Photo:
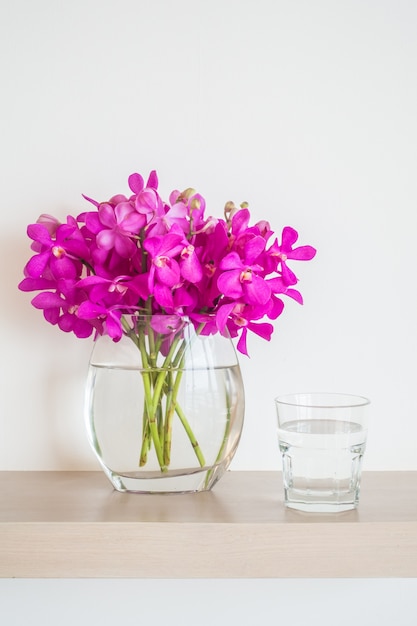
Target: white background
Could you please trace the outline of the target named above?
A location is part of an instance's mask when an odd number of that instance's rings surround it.
[[[85,374],[93,340],[80,340],[47,324],[30,303],[31,295],[17,291],[23,268],[31,253],[25,227],[45,211],[63,219],[88,207],[81,192],[103,201],[116,193],[128,192],[127,175],[157,169],[164,199],[175,188],[195,187],[208,199],[208,213],[221,216],[226,200],[248,201],[254,221],[267,218],[278,235],[287,223],[298,229],[301,244],[312,244],[319,250],[314,261],[294,263],[305,302],[303,307],[289,300],[270,343],[253,336],[249,342],[250,358],[241,358],[247,401],[245,432],[233,465],[234,469],[277,469],[274,396],[295,391],[338,391],[367,395],[372,401],[371,425],[365,469],[417,469],[417,397],[416,393],[417,315],[416,264],[417,68],[417,3],[413,1],[249,1],[76,0],[71,2],[18,0],[1,4],[0,37],[2,71],[1,128],[1,343],[2,347],[0,469],[81,469],[98,468],[85,440],[82,408]]]
[[[232,469],[278,469],[273,396],[292,391],[340,391],[366,395],[372,399],[371,424],[365,470],[417,470],[416,324],[417,320],[416,260],[417,72],[417,3],[413,0],[67,0],[0,0],[0,48],[1,80],[0,118],[1,275],[0,470],[35,470],[98,469],[85,440],[82,410],[84,383],[91,342],[68,336],[48,324],[30,304],[31,295],[18,292],[17,286],[30,253],[25,228],[42,213],[51,213],[62,219],[86,208],[81,192],[103,201],[116,193],[127,193],[127,175],[157,169],[163,198],[173,189],[193,186],[208,199],[208,213],[221,215],[226,200],[248,201],[254,221],[267,218],[278,235],[287,223],[298,229],[301,244],[312,244],[319,250],[315,261],[294,265],[305,301],[303,308],[290,301],[269,344],[253,336],[249,341],[250,359],[241,358],[247,401],[245,430]]]

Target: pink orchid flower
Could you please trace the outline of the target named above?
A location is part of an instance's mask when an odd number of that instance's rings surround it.
[[[233,302],[221,306],[218,311],[216,317],[216,322],[218,330],[223,333],[226,326],[232,337],[239,336],[239,340],[237,344],[237,349],[243,354],[248,355],[247,346],[247,333],[250,331],[269,341],[273,331],[273,326],[268,323],[257,323],[252,321],[263,318],[265,311],[265,307],[252,307],[240,302]]]
[[[296,246],[298,232],[288,226],[283,229],[280,244],[277,238],[267,249],[267,243],[273,234],[269,222],[262,220],[250,225],[250,213],[245,202],[239,210],[233,203],[226,203],[225,219],[205,217],[206,203],[203,197],[190,187],[183,192],[172,191],[166,204],[159,195],[157,174],[152,170],[146,182],[139,173],[130,174],[128,184],[131,195],[115,194],[105,203],[83,196],[93,206],[93,210],[81,213],[75,218],[69,215],[63,224],[49,214],[42,214],[36,223],[27,227],[34,255],[27,261],[19,290],[40,292],[32,301],[35,307],[42,310],[46,320],[67,332],[71,331],[80,337],[106,333],[117,342],[123,334],[122,316],[143,309],[154,315],[171,315],[174,326],[181,324],[183,316],[188,316],[203,334],[229,331],[233,337],[238,338],[237,349],[247,355],[247,335],[249,330],[269,341],[273,327],[262,319],[275,320],[282,314],[287,296],[302,305],[303,300],[300,292],[294,288],[298,280],[289,265],[291,260],[311,260],[317,252],[312,246]],[[162,318],[155,318],[155,324],[166,324]]]
[[[149,289],[152,294],[155,283],[157,281],[168,287],[172,288],[180,282],[181,273],[179,265],[175,257],[183,250],[183,232],[180,233],[172,231],[163,236],[150,237],[144,241],[144,248],[149,254],[151,261],[151,268],[149,274]]]
[[[288,226],[283,229],[281,238],[282,242],[279,246],[277,238],[268,251],[267,255],[274,260],[275,268],[280,265],[283,278],[287,285],[292,285],[298,282],[297,278],[292,270],[287,266],[287,260],[310,260],[316,255],[316,250],[311,246],[301,246],[297,248],[292,248],[298,239],[298,234],[296,230]]]
[[[123,331],[121,323],[122,311],[120,308],[108,308],[102,305],[86,300],[80,304],[77,314],[80,319],[90,321],[92,324],[97,323],[103,326],[102,334],[104,332],[109,335],[109,337],[115,341],[119,341],[123,335]]]
[[[75,288],[75,281],[62,279],[58,283],[58,288],[55,292],[45,291],[34,297],[32,301],[33,307],[44,310],[44,316],[47,321],[52,324],[57,324],[62,331],[67,332],[73,332],[78,338],[85,338],[90,337],[94,329],[94,325],[87,321],[79,318],[78,313],[79,307],[86,297],[83,292]]]
[[[101,204],[98,210],[98,218],[101,228],[97,234],[96,239],[98,247],[108,251],[114,248],[121,257],[128,258],[134,255],[137,248],[137,243],[131,237],[137,235],[142,227],[146,224],[146,218],[136,212],[130,202],[120,202],[114,207],[108,203]]]
[[[260,275],[263,271],[263,267],[255,262],[262,253],[265,246],[265,242],[263,238],[259,236],[254,236],[245,243],[244,250],[244,258],[242,260],[237,252],[233,251],[228,254],[220,263],[220,269],[224,271],[217,280],[217,284],[220,291],[227,297],[237,300],[243,299],[247,304],[260,305],[265,304],[269,299],[271,295],[271,290],[268,284]]]
[[[54,279],[65,278],[74,278],[81,273],[82,265],[82,260],[89,260],[89,250],[74,218],[68,217],[67,223],[58,226],[55,233],[55,238],[52,238],[48,229],[43,223],[29,224],[27,231],[28,235],[34,242],[33,247],[38,250],[38,254],[34,255],[25,266],[25,274],[32,278],[40,278],[48,267]]]

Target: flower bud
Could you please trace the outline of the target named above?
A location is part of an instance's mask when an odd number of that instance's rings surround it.
[[[181,192],[177,199],[177,202],[182,202],[180,201],[187,203],[188,200],[197,193],[195,189],[192,188],[188,188]]]
[[[236,206],[233,201],[228,201],[225,205],[224,209],[224,213],[225,219],[228,225],[230,226],[233,215],[239,210]]]

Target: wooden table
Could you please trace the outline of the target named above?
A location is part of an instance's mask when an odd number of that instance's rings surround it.
[[[183,495],[150,495],[122,494],[115,491],[101,472],[0,472],[0,577],[61,578],[194,578],[417,577],[417,472],[365,472],[362,479],[361,501],[358,510],[333,514],[308,514],[288,509],[283,504],[282,478],[278,472],[228,472],[211,492]]]

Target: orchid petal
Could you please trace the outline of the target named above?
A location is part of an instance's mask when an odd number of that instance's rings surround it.
[[[247,327],[243,327],[240,336],[239,340],[236,347],[239,352],[247,356],[250,356],[248,355],[247,346]]]
[[[144,186],[144,181],[143,177],[139,174],[138,173],[134,173],[130,175],[128,179],[128,183],[129,187],[134,194],[138,194],[139,193],[143,190]]]
[[[37,224],[32,224],[28,226],[27,231],[29,238],[42,244],[49,247],[52,242],[51,237],[47,228],[43,224],[35,223]]]
[[[165,216],[165,218],[172,219],[178,219],[182,218],[184,219],[186,218],[188,213],[187,208],[183,203],[176,203],[168,210]],[[188,225],[188,220],[187,223]]]
[[[286,253],[292,249],[292,247],[296,242],[298,238],[298,232],[291,227],[288,226],[283,228],[282,235],[282,242],[281,246],[283,251]]]
[[[79,338],[86,338],[90,337],[94,330],[94,326],[89,322],[85,320],[80,319],[76,317],[73,323],[73,331],[75,335]]]
[[[106,311],[103,306],[94,303],[88,300],[82,302],[79,307],[77,313],[78,317],[82,319],[91,319],[98,318],[104,315]]]
[[[42,292],[34,297],[31,302],[34,307],[38,309],[56,308],[60,308],[64,305],[65,307],[65,302],[57,293],[51,292]]]
[[[25,269],[30,278],[39,278],[45,269],[47,265],[48,261],[50,257],[50,253],[49,250],[39,254],[32,257],[28,262]]]
[[[261,278],[253,274],[251,282],[245,282],[243,285],[243,290],[247,303],[253,305],[265,305],[271,297],[271,290],[267,282]]]
[[[119,203],[129,202],[128,198],[125,195],[121,194],[116,194],[110,198],[107,204],[109,204],[113,207],[116,207]]]
[[[285,295],[290,297],[300,304],[302,305],[303,303],[303,298],[301,293],[297,290],[290,288],[289,287],[285,293]]]
[[[41,214],[37,220],[37,224],[42,224],[48,231],[51,237],[55,235],[56,232],[58,227],[60,226],[60,222],[54,217],[48,214]]]
[[[158,178],[156,170],[152,170],[149,175],[146,185],[146,187],[156,190],[158,189]]]
[[[116,220],[119,225],[133,212],[134,212],[134,208],[132,206],[129,202],[120,202],[122,203],[118,203],[114,210],[114,215],[115,213]]]
[[[117,253],[123,258],[128,258],[132,257],[137,249],[136,244],[127,236],[122,235],[116,232],[114,240],[114,247]]]
[[[269,319],[275,320],[276,319],[281,315],[284,309],[284,303],[281,299],[276,297],[272,294],[271,301],[271,307],[267,314]]]
[[[59,319],[58,324],[59,328],[64,332],[70,332],[73,330],[74,324],[74,316],[71,314],[66,314],[62,315]]]
[[[180,266],[182,275],[185,279],[194,284],[200,282],[203,276],[203,271],[200,263],[195,253],[194,253],[183,259]]]
[[[158,304],[165,309],[173,309],[174,305],[173,297],[171,289],[165,285],[161,284],[155,284],[153,292],[154,297]]]
[[[134,277],[130,283],[129,288],[141,298],[146,301],[150,295],[148,283],[148,273],[143,273]]]
[[[285,293],[287,290],[288,286],[287,284],[282,277],[273,277],[275,278],[267,279],[266,281],[270,287],[272,292],[275,293]]]
[[[252,265],[262,253],[264,251],[266,243],[264,239],[260,236],[255,236],[250,238],[245,245],[244,252],[245,250],[245,261],[247,265]]]
[[[272,324],[266,323],[249,323],[248,327],[250,331],[255,333],[255,334],[268,341],[270,341],[273,332],[273,328]]]
[[[79,319],[76,315],[72,314],[65,314],[60,317],[58,324],[59,328],[65,332],[73,332],[79,338],[85,338],[90,337],[93,331],[93,327],[91,323],[85,320]]]
[[[112,311],[107,317],[105,322],[108,335],[115,341],[120,340],[123,334],[120,318],[116,313]]]
[[[44,289],[52,289],[56,287],[56,281],[46,279],[42,278],[31,278],[27,277],[20,282],[18,286],[19,290],[26,292],[34,291]]]
[[[96,275],[91,275],[84,278],[79,281],[77,286],[82,287],[89,287],[97,284],[106,283],[110,283],[109,279],[104,278]]]
[[[142,215],[135,211],[123,219],[122,225],[124,230],[134,234],[138,234],[141,228],[146,225],[146,216]]]
[[[156,212],[160,206],[159,197],[157,193],[154,189],[149,188],[145,188],[137,195],[135,203],[136,210],[139,212]]]
[[[164,334],[170,334],[175,331],[179,329],[183,323],[180,316],[174,314],[170,315],[159,315],[157,314],[152,316],[151,323],[152,329],[159,333]]]
[[[86,200],[92,204],[96,207],[98,208],[99,207],[99,203],[93,199],[83,194],[82,193],[82,197]]]
[[[247,229],[249,222],[250,218],[250,214],[249,210],[245,208],[246,209],[240,209],[236,211],[232,218],[232,227],[231,229],[233,234],[238,234]]]
[[[240,275],[240,270],[233,270],[222,273],[218,278],[217,283],[218,289],[227,296],[231,298],[238,299],[243,293],[242,286],[239,279]]]
[[[287,257],[290,259],[299,260],[310,260],[314,257],[316,253],[316,249],[311,246],[301,246],[287,253]]]
[[[100,205],[99,212],[98,211],[100,221],[102,225],[112,229],[116,226],[117,222],[114,209],[109,203],[105,203]]]
[[[44,309],[43,313],[45,320],[49,323],[55,326],[58,322],[60,317],[60,309],[57,307],[53,307],[55,308],[50,308]]]
[[[113,248],[115,244],[116,235],[113,230],[101,230],[97,235],[96,240],[99,247],[105,250],[109,250]]]
[[[75,265],[73,261],[65,255],[60,258],[57,258],[52,255],[50,258],[49,266],[54,278],[58,279],[62,278],[73,279],[77,276],[77,270]]]
[[[193,289],[193,285],[187,285],[187,287],[182,286],[176,289],[175,290],[173,295],[174,297],[174,305],[175,309],[190,308],[194,310],[197,305],[198,301],[195,289]]]
[[[287,264],[283,262],[281,263],[282,271],[282,276],[284,281],[288,286],[296,284],[298,280],[296,276],[292,270],[286,265]]]
[[[216,314],[216,325],[218,330],[223,333],[227,323],[230,314],[235,306],[234,302],[228,304],[220,306]]]
[[[101,222],[100,221],[98,213],[89,212],[85,214],[85,216],[84,221],[87,228],[91,233],[96,234],[100,232],[103,228],[103,226]]]
[[[157,265],[155,271],[157,277],[160,282],[169,287],[173,287],[180,282],[180,268],[177,262],[171,259],[167,259],[161,266]]]
[[[184,237],[183,233],[179,234],[173,229],[169,233],[161,236],[150,237],[144,241],[144,248],[153,258],[157,256],[165,256],[172,257],[177,255],[184,247],[183,243]]]
[[[226,255],[221,261],[219,267],[222,270],[228,270],[243,269],[245,266],[237,252],[233,251]]]

